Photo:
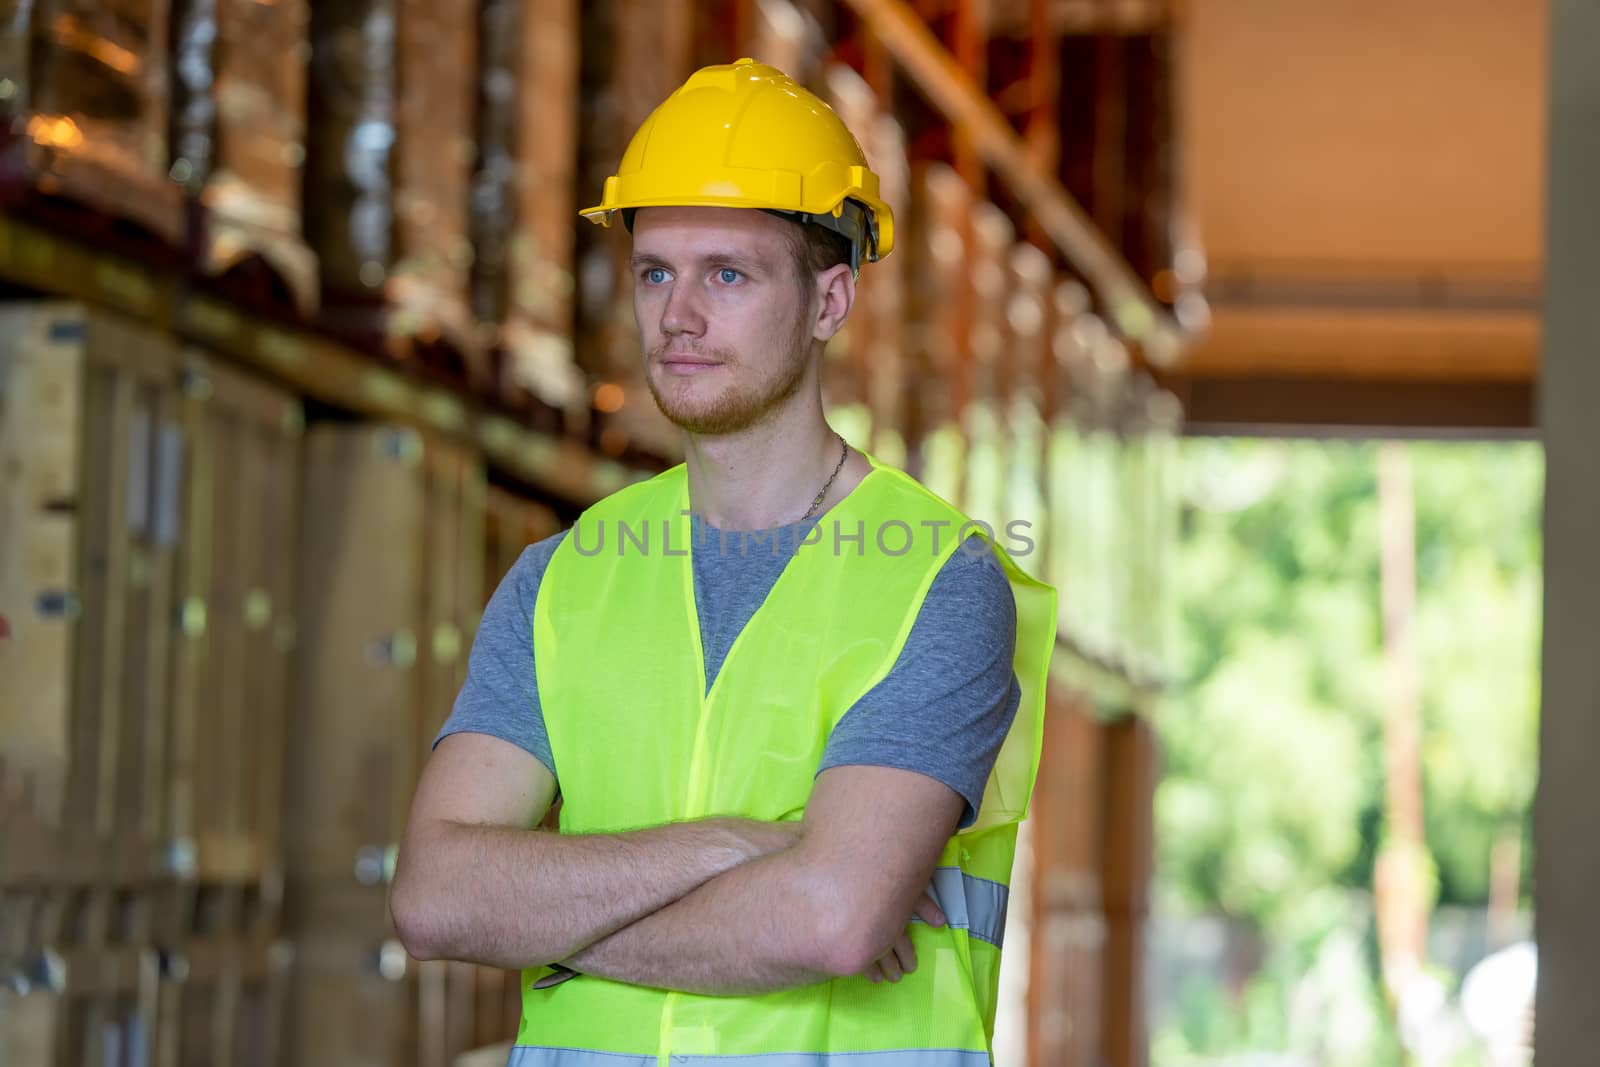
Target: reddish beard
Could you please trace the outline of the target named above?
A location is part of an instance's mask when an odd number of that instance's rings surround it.
[[[800,347],[762,381],[739,381],[741,369],[747,377],[752,369],[727,350],[691,348],[695,354],[717,360],[721,365],[715,373],[728,375],[732,380],[723,383],[714,395],[687,401],[671,395],[673,385],[664,393],[653,370],[672,347],[662,343],[651,350],[646,382],[659,409],[674,424],[691,433],[714,436],[739,432],[757,424],[792,397],[804,378],[807,364],[805,349]],[[689,389],[705,389],[690,376],[680,384]]]

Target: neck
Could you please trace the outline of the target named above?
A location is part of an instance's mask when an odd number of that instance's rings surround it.
[[[708,524],[725,530],[758,530],[798,522],[839,463],[841,444],[824,419],[819,404],[783,414],[737,433],[712,437],[687,434],[685,452],[691,507]],[[865,457],[852,450],[813,516],[820,514],[850,491],[871,467]]]

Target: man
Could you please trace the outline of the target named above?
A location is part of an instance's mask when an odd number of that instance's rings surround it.
[[[822,417],[819,357],[852,308],[856,267],[890,252],[893,222],[855,140],[826,106],[775,69],[747,61],[698,71],[645,122],[589,217],[604,224],[619,212],[631,230],[635,310],[654,399],[684,434],[686,464],[602,500],[568,532],[528,548],[485,609],[465,686],[419,783],[391,897],[395,924],[411,953],[523,969],[524,1013],[513,1065],[682,1064],[988,1064],[1005,897],[1015,839],[1037,763],[1044,669],[1054,634],[1054,591],[1025,577],[999,549],[966,533],[964,517],[903,474],[847,446]],[[534,831],[560,789],[560,834]]]

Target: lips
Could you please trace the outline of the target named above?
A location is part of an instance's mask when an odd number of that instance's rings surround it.
[[[671,373],[684,374],[698,373],[723,365],[723,361],[705,355],[694,353],[667,353],[658,357],[658,361],[664,369]]]

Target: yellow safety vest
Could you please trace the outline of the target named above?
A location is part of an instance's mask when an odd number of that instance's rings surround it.
[[[559,825],[563,833],[616,832],[717,815],[784,821],[802,816],[831,729],[894,665],[932,581],[959,543],[966,517],[903,472],[872,459],[873,470],[820,520],[818,541],[799,550],[733,644],[708,693],[694,595],[691,551],[719,551],[719,545],[692,546],[686,471],[682,465],[609,496],[586,511],[552,556],[535,602],[533,628],[537,682],[563,799]],[[919,968],[894,985],[852,977],[757,996],[707,996],[637,987],[586,975],[542,990],[531,987],[547,968],[523,972],[523,1015],[512,1067],[643,1067],[660,1064],[736,1067],[977,1067],[990,1061],[1001,946],[1017,825],[1026,814],[1040,750],[1046,672],[1055,632],[1055,591],[1027,575],[996,545],[1017,604],[1016,672],[1022,699],[990,778],[976,822],[947,842],[934,877],[937,899],[950,921],[946,927],[910,926]]]

